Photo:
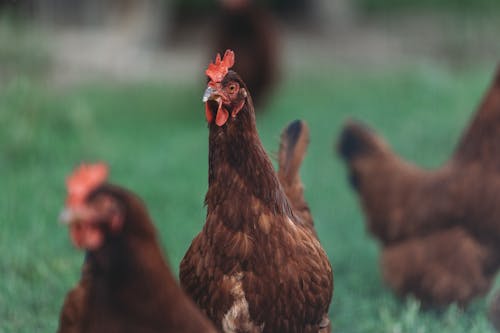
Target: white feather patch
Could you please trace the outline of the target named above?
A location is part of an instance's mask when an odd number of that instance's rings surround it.
[[[223,277],[229,279],[232,284],[231,294],[234,298],[234,303],[224,316],[222,321],[222,325],[224,333],[235,333],[239,332],[258,333],[262,332],[264,325],[257,325],[251,321],[248,302],[247,302],[241,281],[243,277],[243,273],[240,272],[230,277]]]

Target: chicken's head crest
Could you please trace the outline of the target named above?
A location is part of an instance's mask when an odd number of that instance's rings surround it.
[[[219,52],[217,55],[214,63],[209,64],[208,68],[206,69],[205,73],[210,79],[213,83],[221,82],[228,72],[230,68],[234,65],[235,59],[234,51],[227,49],[222,60]]]
[[[84,204],[85,200],[89,193],[105,182],[108,176],[109,170],[108,166],[104,163],[98,163],[94,164],[82,164],[66,179],[66,183],[68,195],[66,201],[66,206],[73,208]]]

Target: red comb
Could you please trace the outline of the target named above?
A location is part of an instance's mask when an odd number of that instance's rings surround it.
[[[228,72],[228,71],[234,64],[235,57],[233,51],[228,49],[225,53],[223,58],[221,61],[221,57],[219,53],[217,54],[215,62],[210,64],[205,72],[208,77],[214,82],[221,82],[222,80]]]
[[[66,179],[66,183],[68,195],[66,202],[66,206],[73,207],[83,204],[88,194],[98,187],[100,185],[106,181],[108,174],[108,166],[104,163],[97,163],[95,164],[82,164]]]

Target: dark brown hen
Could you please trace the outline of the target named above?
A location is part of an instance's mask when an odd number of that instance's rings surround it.
[[[204,99],[209,129],[209,188],[206,195],[207,217],[202,231],[193,241],[181,263],[180,274],[181,285],[220,329],[227,332],[326,332],[328,325],[328,310],[333,290],[333,277],[330,264],[324,251],[309,227],[295,213],[286,196],[270,161],[262,146],[257,132],[252,102],[247,87],[239,76],[229,69],[234,61],[232,52],[228,51],[223,59],[219,59],[206,70],[210,80]]]
[[[384,248],[395,246],[406,249],[398,255],[399,260],[411,260],[403,252],[410,256],[416,255],[410,249],[414,247],[435,249],[427,254],[428,262],[420,267],[420,274],[431,284],[439,285],[441,277],[450,274],[456,274],[456,281],[463,281],[455,288],[464,290],[443,298],[435,287],[421,300],[427,300],[431,303],[448,304],[455,301],[465,304],[473,298],[485,292],[500,264],[500,207],[499,203],[500,193],[500,109],[500,68],[480,107],[462,138],[454,154],[446,164],[437,170],[424,170],[399,158],[383,140],[370,130],[358,123],[350,123],[345,126],[340,138],[339,151],[348,165],[352,185],[358,191],[367,220],[369,230],[382,242]],[[407,287],[403,290],[417,294],[418,290],[425,289],[423,279],[411,279],[417,267],[411,267],[410,271],[390,269],[392,277],[386,275],[390,285],[395,286],[390,280],[402,280]],[[449,251],[445,249],[457,236],[452,232],[446,233],[454,228],[460,228],[460,238],[466,239],[471,249],[466,251]],[[469,270],[454,272],[444,262],[461,262],[467,267],[475,271],[476,278],[469,279]],[[435,233],[440,233],[439,243],[435,244],[431,241]],[[429,266],[435,267],[434,272],[442,270],[443,274],[429,273]],[[477,260],[475,264],[464,260]],[[412,245],[403,245],[410,240]]]
[[[69,196],[66,209],[61,217],[69,224],[72,241],[78,247],[87,251],[81,279],[77,286],[68,293],[61,311],[58,333],[104,332],[108,333],[145,332],[149,333],[172,332],[216,332],[215,328],[178,286],[166,262],[158,243],[155,229],[141,200],[133,194],[120,187],[105,183],[106,172],[104,165],[82,166],[69,181]]]
[[[244,78],[247,86],[252,93],[253,102],[259,107],[264,104],[277,78],[279,70],[278,53],[278,42],[276,24],[271,12],[261,5],[251,0],[219,0],[221,9],[213,29],[215,37],[215,52],[222,52],[227,49],[231,49],[238,54],[238,60],[233,69]]]

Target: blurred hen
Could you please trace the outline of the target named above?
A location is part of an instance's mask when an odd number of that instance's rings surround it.
[[[61,312],[58,333],[104,332],[108,333],[145,332],[216,332],[211,323],[202,314],[178,286],[166,262],[158,243],[156,232],[144,205],[138,197],[123,188],[107,183],[107,167],[101,163],[94,165],[82,165],[68,180],[68,196],[66,207],[61,216],[62,220],[68,224],[72,241],[76,247],[87,252],[80,282],[68,293]]]
[[[233,69],[244,78],[248,88],[252,93],[253,102],[258,107],[263,105],[270,93],[279,73],[278,48],[278,39],[275,20],[271,12],[254,0],[219,0],[220,6],[220,12],[216,19],[214,30],[214,40],[215,52],[223,52],[227,49],[232,49],[238,56],[238,61]]]
[[[388,284],[400,294],[413,294],[426,303],[434,305],[445,305],[455,302],[465,305],[475,297],[486,293],[500,264],[500,144],[500,68],[488,92],[450,160],[438,170],[425,170],[407,162],[395,154],[385,142],[375,133],[359,123],[346,124],[341,135],[339,149],[348,166],[351,183],[358,192],[366,215],[369,230],[381,241],[384,248],[382,258],[384,277]]]

